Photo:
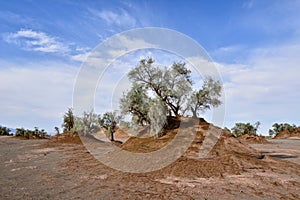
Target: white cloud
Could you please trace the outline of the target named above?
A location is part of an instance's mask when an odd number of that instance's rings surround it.
[[[300,94],[299,90],[300,86],[299,75],[300,72],[298,52],[300,51],[300,45],[293,45],[284,45],[271,48],[253,49],[245,62],[246,64],[222,64],[221,71],[223,77],[226,96],[226,101],[227,113],[226,118],[228,126],[232,126],[235,122],[244,121],[254,122],[259,120],[263,121],[261,133],[266,134],[272,123],[277,122],[282,122],[297,123],[299,110],[298,102],[300,98]]]
[[[131,28],[135,27],[137,22],[135,18],[129,14],[126,10],[121,9],[119,12],[115,12],[110,10],[105,10],[99,11],[90,9],[90,12],[94,15],[101,18],[103,20],[109,25],[114,25],[120,27],[127,27]]]
[[[36,126],[44,128],[48,131],[53,132],[53,127],[56,126],[60,127],[63,114],[72,104],[72,98],[73,86],[78,69],[66,64],[58,62],[22,63],[22,64],[0,61],[0,66],[6,66],[4,67],[0,67],[1,80],[0,78],[0,91],[1,95],[0,104],[0,123],[12,127],[19,127],[32,128]]]
[[[44,52],[49,53],[66,53],[70,51],[69,47],[58,40],[57,38],[50,36],[43,32],[37,32],[30,29],[22,29],[17,32],[8,34],[5,39],[7,43],[13,43],[18,45],[25,50],[32,51]]]

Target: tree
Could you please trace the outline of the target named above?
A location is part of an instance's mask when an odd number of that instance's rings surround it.
[[[122,113],[120,114],[125,115],[129,113],[132,115],[132,121],[137,124],[140,125],[145,125],[151,122],[147,115],[149,111],[150,98],[148,97],[146,93],[146,89],[143,85],[133,84],[133,86],[130,91],[126,94],[124,93],[121,99],[120,100],[120,108]]]
[[[10,135],[11,130],[9,128],[2,126],[0,126],[0,136],[6,136]]]
[[[158,135],[158,127],[161,127],[164,122],[165,124],[167,115],[179,117],[184,115],[188,111],[192,112],[193,116],[196,117],[199,111],[203,111],[212,107],[218,107],[221,103],[220,99],[222,87],[220,82],[215,80],[210,77],[205,78],[204,83],[201,89],[197,91],[193,91],[193,82],[191,79],[191,72],[185,65],[185,63],[175,62],[169,67],[159,67],[154,65],[154,60],[151,58],[147,59],[142,59],[137,66],[128,73],[129,80],[133,83],[132,88],[124,94],[120,100],[120,107],[122,115],[130,114],[132,117],[132,122],[138,125],[150,125],[151,132]],[[157,109],[157,106],[152,106],[158,102],[162,109]]]
[[[54,129],[56,133],[56,135],[59,135],[60,133],[60,131],[58,127],[54,127]]]
[[[212,107],[216,107],[220,105],[222,103],[219,99],[221,95],[221,93],[222,87],[220,82],[214,80],[210,77],[206,77],[204,81],[204,83],[201,89],[193,93],[189,104],[193,117],[197,117],[199,111],[206,111],[204,110],[209,109]]]
[[[231,133],[236,137],[243,136],[241,135],[250,134],[257,135],[257,130],[259,126],[261,123],[259,121],[254,124],[253,125],[249,123],[236,123],[234,127],[231,129]]]
[[[291,125],[287,123],[283,123],[277,124],[279,123],[274,123],[272,126],[273,129],[269,129],[269,135],[271,136],[275,136],[279,133],[283,131],[293,132],[297,127],[297,126],[293,124],[294,125]]]
[[[190,76],[191,71],[186,68],[184,63],[174,63],[170,68],[164,67],[162,69],[156,66],[153,66],[154,60],[151,58],[147,59],[142,59],[139,65],[130,71],[128,75],[130,81],[139,86],[133,86],[136,87],[141,87],[145,90],[153,92],[155,96],[165,103],[168,107],[170,112],[168,113],[172,113],[176,116],[179,116],[181,109],[189,94],[192,90],[192,82]]]
[[[18,136],[25,136],[25,131],[27,131],[23,128],[17,128],[16,131],[15,135]]]
[[[100,116],[99,116],[95,113],[92,111],[88,112],[84,112],[83,114],[83,117],[76,117],[75,120],[75,127],[74,127],[78,133],[85,136],[88,134],[96,133],[100,129],[98,121]]]
[[[101,118],[100,116],[98,123],[99,121],[100,126],[106,129],[106,133],[110,136],[110,140],[113,141],[114,141],[114,134],[116,127],[119,122],[121,118],[122,117],[116,114],[118,113],[114,112],[106,112]]]
[[[75,120],[74,117],[72,108],[68,108],[68,111],[65,113],[62,127],[63,127],[63,131],[65,132],[67,131],[71,131],[73,129]]]

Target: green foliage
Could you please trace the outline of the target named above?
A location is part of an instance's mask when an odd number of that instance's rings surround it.
[[[277,124],[279,123],[274,123],[272,126],[273,129],[269,129],[269,135],[271,136],[275,136],[279,133],[283,131],[293,132],[297,127],[297,126],[293,124],[294,125],[291,125],[287,123],[283,123]]]
[[[65,113],[63,121],[63,126],[62,124],[63,130],[64,132],[68,131],[72,131],[74,126],[75,120],[75,119],[72,108],[68,108],[68,111]]]
[[[219,99],[221,95],[221,93],[222,87],[220,82],[214,80],[210,77],[206,77],[204,81],[204,83],[201,89],[193,93],[191,99],[190,104],[190,108],[193,115],[193,117],[197,117],[198,112],[201,111],[206,111],[204,110],[209,109],[212,107],[216,107],[220,105],[222,103]]]
[[[142,59],[139,65],[130,71],[128,75],[130,81],[134,83],[133,89],[137,88],[143,88],[143,92],[147,97],[147,92],[152,92],[156,98],[160,99],[168,108],[170,113],[172,112],[174,116],[179,116],[181,111],[183,111],[182,107],[186,101],[189,93],[192,91],[192,82],[190,76],[191,71],[186,68],[184,63],[174,63],[171,68],[163,67],[165,68],[160,68],[156,66],[153,66],[154,60],[150,58],[148,59]]]
[[[236,137],[237,137],[247,134],[252,134],[257,135],[257,131],[261,123],[259,121],[253,124],[253,125],[249,123],[236,123],[234,127],[231,129],[231,133]]]
[[[11,130],[9,128],[2,126],[0,126],[0,136],[8,136],[12,134],[10,134]]]
[[[30,137],[40,138],[42,139],[48,137],[47,132],[46,133],[44,129],[39,130],[38,127],[34,127],[34,130],[27,129],[21,128],[17,128],[16,131],[15,136],[20,137],[18,136],[26,137],[28,139],[32,138]]]
[[[213,107],[218,107],[221,103],[220,99],[222,87],[220,82],[214,80],[210,77],[207,77],[204,81],[203,87],[198,91],[193,91],[192,87],[193,83],[191,79],[191,71],[186,68],[184,63],[175,63],[170,67],[162,67],[154,66],[154,60],[151,58],[147,59],[142,59],[138,65],[130,71],[128,75],[129,79],[133,84],[132,88],[128,92],[123,94],[123,96],[120,100],[120,107],[122,115],[131,114],[133,122],[139,125],[145,125],[157,122],[161,120],[160,124],[165,123],[165,119],[167,115],[180,116],[184,115],[187,111],[191,111],[194,117],[197,117],[198,111],[204,111]],[[156,102],[160,102],[163,108],[158,113],[158,109],[151,111],[156,106],[150,106]],[[153,133],[157,134],[159,124],[152,124]],[[155,113],[156,117],[153,116]]]
[[[148,115],[150,122],[150,134],[155,136],[158,137],[160,136],[161,129],[163,128],[166,123],[167,125],[167,118],[166,114],[167,112],[167,108],[165,104],[159,99],[155,99],[150,102],[150,109],[148,113]]]
[[[149,123],[150,122],[148,117],[147,114],[149,111],[150,98],[146,95],[146,90],[144,86],[143,85],[133,84],[133,86],[130,91],[126,94],[123,94],[123,96],[120,100],[120,108],[122,112],[122,116],[128,113],[132,113],[132,121],[137,124],[140,125],[144,125]]]
[[[81,117],[76,117],[75,120],[75,125],[73,128],[74,130],[72,131],[80,134],[86,136],[86,134],[91,134],[96,132],[99,131],[100,127],[98,123],[99,117],[101,116],[99,116],[92,111],[90,112],[84,112],[83,116]]]
[[[114,141],[114,133],[117,125],[120,121],[121,120],[121,116],[117,115],[117,113],[115,112],[106,112],[103,116],[99,118],[98,123],[99,121],[100,126],[106,129],[106,133],[110,136],[111,141]]]

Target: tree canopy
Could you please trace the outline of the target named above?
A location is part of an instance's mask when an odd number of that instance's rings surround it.
[[[219,106],[221,103],[220,99],[222,88],[220,81],[216,81],[211,77],[205,77],[203,85],[200,89],[196,90],[193,89],[193,82],[191,78],[191,72],[185,65],[185,63],[175,62],[169,67],[161,67],[154,65],[154,60],[151,58],[147,59],[142,59],[137,66],[132,69],[128,74],[128,78],[132,83],[131,89],[124,94],[120,100],[120,107],[122,114],[132,114],[132,121],[140,125],[151,124],[156,123],[153,121],[166,121],[164,118],[168,116],[175,116],[177,117],[186,115],[187,113],[191,113],[193,117],[198,117],[199,113],[211,108]],[[160,116],[159,120],[156,119]]]

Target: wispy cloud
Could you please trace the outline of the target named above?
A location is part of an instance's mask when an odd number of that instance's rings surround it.
[[[108,25],[112,25],[125,28],[132,28],[136,26],[137,22],[137,20],[125,10],[123,9],[118,10],[120,11],[103,10],[101,11],[90,9],[90,12],[97,17],[98,17],[105,21]]]
[[[27,51],[31,51],[47,53],[56,54],[59,56],[63,56],[68,58],[73,61],[78,61],[83,62],[87,57],[91,49],[87,47],[81,47],[74,44],[63,42],[57,37],[52,36],[44,32],[39,31],[35,31],[31,29],[22,29],[14,33],[9,33],[4,35],[3,39],[8,43],[14,44],[18,46],[22,49]]]
[[[70,51],[69,47],[61,42],[56,38],[46,34],[47,33],[34,31],[30,29],[22,29],[14,33],[10,33],[5,37],[5,41],[9,43],[13,43],[20,46],[22,49],[30,51],[34,51],[50,53],[66,53]]]

